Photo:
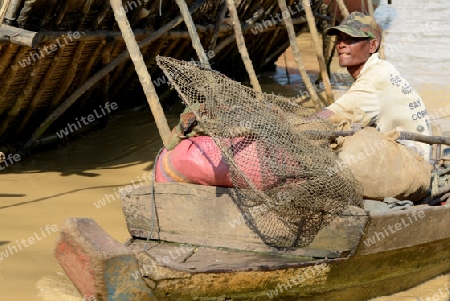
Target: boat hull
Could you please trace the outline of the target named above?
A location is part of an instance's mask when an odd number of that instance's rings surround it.
[[[446,220],[450,212],[450,206],[435,207],[417,206],[409,210],[355,215],[351,223],[346,216],[338,217],[328,226],[322,229],[314,241],[315,247],[299,249],[295,252],[282,251],[264,247],[264,243],[245,229],[232,229],[237,240],[233,242],[228,238],[230,229],[224,228],[229,218],[234,216],[236,207],[232,200],[227,198],[222,188],[175,183],[156,184],[154,188],[142,187],[123,197],[125,215],[132,238],[124,245],[112,238],[91,219],[67,219],[60,234],[55,251],[55,257],[82,295],[93,296],[99,300],[267,300],[272,298],[280,300],[367,300],[374,297],[402,291],[450,270],[450,232]],[[142,203],[151,204],[153,190],[156,195],[156,213],[159,224],[149,223],[151,207],[142,208]],[[353,239],[342,240],[342,235],[354,235]],[[188,190],[196,191],[197,200]],[[213,210],[217,220],[210,219]],[[203,221],[204,227],[194,227]],[[132,214],[132,207],[139,215]],[[161,241],[154,234],[159,232]],[[197,228],[198,234],[192,233]]]
[[[82,295],[93,296],[100,300],[267,300],[272,296],[277,300],[367,300],[373,297],[390,294],[407,289],[440,274],[450,271],[450,239],[396,250],[338,259],[315,259],[304,257],[296,258],[270,255],[257,252],[237,252],[193,246],[184,246],[186,253],[182,253],[183,246],[171,243],[150,243],[148,252],[144,252],[145,240],[134,240],[126,248],[113,239],[90,219],[67,219],[63,228],[55,252],[58,261]],[[78,256],[67,256],[78,249]],[[70,250],[65,246],[78,246]],[[84,268],[74,269],[78,264]],[[90,288],[86,286],[86,282],[91,284]]]

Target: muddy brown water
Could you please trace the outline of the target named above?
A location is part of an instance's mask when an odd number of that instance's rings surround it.
[[[147,112],[131,112],[114,116],[107,128],[89,134],[70,143],[68,148],[59,148],[37,153],[0,171],[0,254],[4,254],[0,262],[0,300],[82,300],[77,292],[64,275],[53,256],[55,240],[64,219],[68,217],[91,217],[118,241],[125,241],[128,237],[118,198],[114,197],[104,206],[100,203],[107,193],[113,195],[118,189],[135,183],[153,168],[153,159],[162,145],[155,126]],[[449,81],[450,75],[449,65],[450,29],[446,21],[450,11],[447,1],[420,1],[394,0],[394,7],[397,11],[397,17],[386,35],[386,45],[400,45],[387,53],[387,57],[419,91],[437,123],[441,124],[444,132],[450,132],[450,112],[444,111],[450,103]],[[450,300],[450,293],[446,290],[450,284],[450,275],[442,275],[419,286],[392,296],[376,298],[377,301]],[[294,97],[303,87],[297,74],[291,69],[289,85],[283,66],[285,57],[281,57],[279,63],[281,67],[274,76],[261,78],[265,90]],[[312,72],[317,69],[309,37],[305,34],[299,39],[307,69]],[[431,22],[436,22],[436,29],[420,32],[421,25],[425,26]],[[292,56],[288,52],[286,59],[288,67],[296,68]],[[335,86],[336,96],[345,91],[345,86]],[[176,115],[169,115],[169,121],[172,125],[176,120]],[[401,38],[414,33],[415,28],[417,33],[406,41]],[[344,72],[334,62],[333,71]]]

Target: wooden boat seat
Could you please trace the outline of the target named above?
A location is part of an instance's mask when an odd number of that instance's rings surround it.
[[[206,186],[181,183],[156,183],[154,188],[156,209],[154,215],[155,219],[152,225],[152,202],[153,193],[150,185],[140,187],[122,197],[123,210],[129,232],[132,237],[146,239],[152,231],[150,239],[218,248],[224,248],[245,251],[263,252],[277,254],[285,254],[323,258],[347,257],[358,244],[368,219],[367,214],[363,209],[351,206],[348,211],[343,213],[320,231],[312,243],[306,248],[301,248],[294,251],[281,251],[264,243],[259,236],[246,225],[241,212],[233,201],[234,190],[222,187]]]

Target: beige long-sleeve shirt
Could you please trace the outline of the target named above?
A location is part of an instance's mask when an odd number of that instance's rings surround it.
[[[366,114],[370,116],[375,123],[377,128],[381,132],[387,132],[393,130],[415,132],[424,135],[431,135],[431,130],[429,124],[429,119],[426,107],[418,93],[411,86],[390,63],[380,59],[379,54],[375,53],[369,59],[363,67],[358,77],[348,91],[327,108],[335,113],[349,110],[355,107],[361,108]],[[431,147],[427,144],[409,141],[401,141],[406,145],[415,149],[428,161],[430,158]]]

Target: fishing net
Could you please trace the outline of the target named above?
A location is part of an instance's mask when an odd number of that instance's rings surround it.
[[[217,145],[230,168],[230,175],[237,193],[234,201],[241,211],[247,225],[260,236],[265,243],[276,248],[287,249],[309,245],[319,231],[350,205],[362,207],[362,189],[349,170],[343,167],[336,173],[337,158],[330,149],[327,132],[333,129],[331,125],[322,119],[307,119],[314,112],[303,107],[294,100],[275,95],[257,92],[230,79],[216,71],[210,70],[192,62],[179,61],[172,58],[157,56],[157,63],[185,103],[194,111],[201,132],[207,133]]]

